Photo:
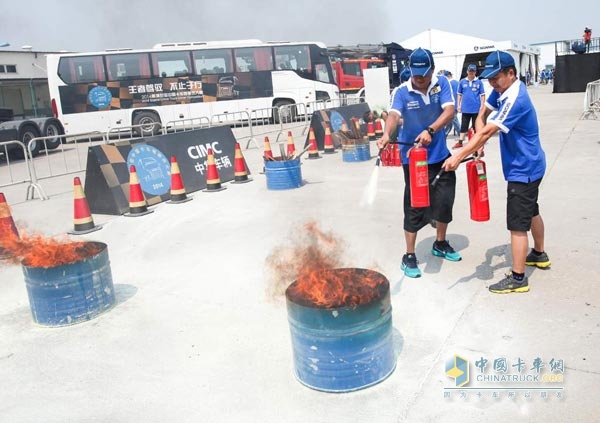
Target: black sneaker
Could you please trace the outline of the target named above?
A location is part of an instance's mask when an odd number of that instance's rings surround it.
[[[520,293],[529,291],[528,278],[525,276],[522,281],[517,281],[513,276],[512,271],[506,274],[504,279],[497,283],[489,286],[489,291],[493,293],[502,294],[514,292]]]
[[[550,266],[551,262],[546,252],[543,252],[539,255],[536,254],[533,249],[529,253],[526,258],[525,264],[531,266],[535,266],[539,268],[546,268]]]
[[[403,270],[405,275],[412,278],[416,278],[421,277],[421,272],[417,264],[417,259],[415,254],[405,254],[402,259],[401,270]]]
[[[453,249],[450,245],[447,240],[442,241],[435,241],[431,251],[433,255],[444,258],[450,261],[460,261],[462,258],[460,254]]]

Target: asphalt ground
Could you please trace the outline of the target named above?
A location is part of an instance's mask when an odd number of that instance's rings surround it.
[[[534,422],[596,422],[600,376],[598,340],[600,333],[600,241],[598,166],[600,159],[600,122],[580,119],[584,93],[552,94],[549,85],[529,89],[537,109],[548,166],[540,191],[540,205],[546,228],[546,249],[553,263],[550,270],[528,269],[530,292],[497,296],[486,289],[510,270],[509,234],[505,224],[505,182],[502,176],[497,139],[491,139],[486,149],[491,218],[487,223],[470,221],[464,166],[458,171],[457,198],[447,238],[464,258],[455,264],[429,254],[436,233],[429,226],[418,232],[417,253],[423,278],[406,279],[399,267],[404,248],[402,225],[402,177],[400,168],[380,167],[375,203],[370,207],[358,206],[376,161],[344,163],[340,152],[311,161],[302,158],[303,187],[285,191],[267,191],[260,149],[243,150],[254,181],[241,185],[224,184],[226,191],[193,194],[193,201],[178,205],[158,204],[151,215],[137,218],[93,215],[102,230],[72,239],[106,242],[117,300],[116,307],[90,321],[66,327],[44,327],[33,324],[21,265],[0,266],[0,422],[323,422],[336,421],[411,422],[469,422],[492,421]],[[378,385],[353,392],[333,394],[309,389],[296,380],[285,302],[280,293],[287,280],[275,285],[269,270],[269,257],[289,259],[289,246],[295,244],[307,221],[316,221],[321,229],[339,240],[339,256],[345,265],[376,269],[390,280],[396,370]],[[3,188],[15,221],[24,230],[59,238],[72,228],[72,174],[42,181],[48,200],[25,201],[26,186],[21,184]],[[454,391],[455,380],[445,374],[446,361],[457,354],[470,361],[470,383]],[[540,382],[495,383],[478,380],[478,375],[539,375]],[[507,373],[492,365],[506,358]],[[520,359],[525,363],[520,373],[514,365]],[[488,359],[483,374],[477,365]],[[296,133],[297,148],[304,139]],[[536,358],[545,366],[535,369]]]

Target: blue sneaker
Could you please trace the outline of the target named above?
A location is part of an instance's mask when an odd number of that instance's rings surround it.
[[[412,278],[416,278],[421,277],[421,272],[418,267],[417,263],[417,259],[415,254],[405,254],[402,259],[401,268],[404,272],[405,275]]]
[[[446,260],[453,261],[460,261],[462,258],[460,254],[454,250],[446,240],[442,241],[435,241],[431,250],[432,254],[436,256],[445,258]]]

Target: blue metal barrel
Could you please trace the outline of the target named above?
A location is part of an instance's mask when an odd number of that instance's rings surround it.
[[[364,143],[357,143],[352,145],[348,145],[342,146],[342,154],[343,162],[359,162],[366,161],[370,160],[371,156],[370,147],[370,142]]]
[[[291,334],[295,373],[296,377],[302,384],[317,390],[331,392],[345,392],[358,390],[375,384],[383,380],[395,370],[396,360],[393,344],[392,322],[389,283],[386,278],[384,290],[381,296],[368,303],[355,306],[331,308],[318,308],[302,304],[290,297],[289,288],[286,292],[288,317]],[[366,269],[355,269],[359,272],[374,272]]]
[[[96,254],[76,262],[50,267],[33,267],[22,264],[33,321],[44,326],[62,326],[74,324],[89,320],[113,307],[115,303],[115,297],[107,248],[106,244],[98,242],[92,242],[101,250]]]
[[[300,166],[300,159],[293,159],[295,160],[275,161],[265,161],[265,171],[267,183],[267,188],[270,190],[284,190],[302,187],[302,178]]]

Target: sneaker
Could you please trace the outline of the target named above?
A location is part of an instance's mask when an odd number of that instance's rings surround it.
[[[401,270],[403,270],[405,275],[412,278],[416,278],[421,277],[421,272],[418,267],[417,263],[417,259],[415,254],[405,254],[402,259]]]
[[[461,255],[452,248],[448,242],[449,241],[443,240],[445,241],[435,241],[431,251],[433,255],[444,258],[450,261],[459,261],[462,259]]]
[[[552,264],[546,252],[543,252],[539,255],[535,254],[533,248],[530,253],[527,255],[526,259],[525,264],[531,266],[535,266],[539,268],[547,268]]]
[[[463,147],[463,143],[460,139],[452,148],[453,149],[458,149]]]
[[[497,283],[489,286],[489,292],[501,294],[515,292],[519,293],[522,292],[529,292],[528,279],[526,275],[522,281],[518,281],[513,278],[512,272],[506,274],[504,279]]]

